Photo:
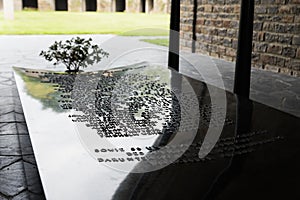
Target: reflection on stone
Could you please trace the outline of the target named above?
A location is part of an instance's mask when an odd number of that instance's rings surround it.
[[[212,105],[211,95],[206,84],[178,74],[174,76],[169,70],[146,66],[139,66],[76,74],[68,74],[64,73],[18,69],[18,74],[23,80],[27,89],[27,95],[39,100],[45,109],[51,108],[53,112],[66,114],[65,119],[73,123],[77,130],[85,132],[87,136],[96,135],[93,140],[108,141],[114,144],[111,146],[93,141],[86,148],[89,153],[96,158],[95,162],[117,169],[120,165],[131,166],[126,169],[148,169],[155,165],[158,170],[137,175],[133,173],[129,174],[118,182],[118,186],[114,188],[115,194],[111,194],[112,199],[175,199],[179,196],[185,195],[187,199],[200,199],[222,197],[243,198],[243,192],[235,192],[237,187],[241,191],[254,192],[260,187],[264,187],[267,191],[281,194],[278,186],[267,186],[273,181],[289,182],[283,189],[288,192],[288,186],[295,189],[295,186],[288,181],[300,179],[300,174],[297,170],[300,165],[298,157],[299,151],[299,119],[248,99],[242,99],[226,91],[227,101],[226,119],[223,125],[223,109],[217,105]],[[213,129],[219,126],[223,127],[221,136],[217,143],[211,142],[203,142],[209,127]],[[199,155],[200,148],[209,151],[208,155],[201,159]],[[275,180],[274,173],[280,171],[282,167],[285,171],[279,174]],[[165,190],[161,191],[162,183],[168,186]],[[194,115],[190,108],[196,110],[198,115]],[[42,88],[44,92],[37,92],[36,88]],[[194,186],[185,186],[189,181]],[[175,82],[170,80],[176,76]],[[193,118],[199,116],[198,121]],[[257,175],[253,172],[258,169]],[[212,110],[217,113],[212,114]],[[137,138],[142,140],[133,140]]]

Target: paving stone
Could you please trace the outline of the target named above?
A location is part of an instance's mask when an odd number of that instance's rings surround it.
[[[0,155],[21,155],[21,149],[19,143],[18,135],[0,135]]]
[[[7,200],[9,199],[0,194],[0,200]]]
[[[22,155],[34,154],[33,153],[32,146],[29,135],[19,135],[20,148],[21,148]]]
[[[21,134],[27,134],[28,136],[28,131],[26,123],[22,122],[24,123],[16,123],[18,133]]]
[[[2,97],[0,100],[0,104],[1,106],[14,105],[14,99],[11,97]]]
[[[25,122],[25,118],[23,113],[19,113],[15,112],[15,118],[16,122],[17,122],[21,123],[19,122]]]
[[[21,112],[16,111],[17,109],[20,110],[20,108],[13,105],[9,105],[5,106],[3,105],[1,106],[0,104],[0,123],[15,122],[25,122],[25,118],[23,113]]]
[[[24,162],[24,166],[25,174],[28,190],[33,193],[38,194],[42,194],[43,192],[43,187],[42,189],[41,184],[37,167],[36,166],[26,162]]]
[[[37,194],[31,193],[29,190],[30,200],[45,200],[46,199],[43,192],[43,194]]]
[[[16,161],[21,159],[21,156],[0,156],[0,169],[4,168],[4,167],[8,166],[13,163],[16,162]]]
[[[25,175],[24,172],[22,161],[19,161],[5,168],[0,171],[0,192],[5,195],[8,196],[14,196],[19,193],[23,190],[26,189]]]
[[[12,112],[9,112],[5,114],[0,115],[0,123],[11,122],[15,122],[16,121],[15,118],[15,114],[12,110]]]
[[[13,78],[13,72],[1,72],[0,76],[0,80],[9,78],[9,79]]]
[[[28,191],[24,191],[19,194],[13,197],[11,200],[30,200],[31,198],[30,197],[30,193]]]
[[[13,97],[15,93],[13,91],[11,87],[3,87],[5,88],[1,88],[0,92],[0,96],[1,98],[4,97]]]
[[[18,134],[17,126],[16,123],[0,123],[0,135],[13,134]]]
[[[24,161],[30,163],[34,165],[36,165],[36,161],[34,155],[23,155],[22,157]]]
[[[2,115],[10,112],[14,112],[15,110],[15,106],[13,105],[0,105],[0,115]]]

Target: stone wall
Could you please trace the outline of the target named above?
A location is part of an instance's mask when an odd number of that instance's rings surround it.
[[[3,9],[3,0],[0,0],[0,11],[4,10]]]
[[[53,0],[38,0],[38,10],[42,11],[46,11],[55,10],[55,1]]]
[[[253,41],[253,56],[252,61],[254,67],[296,76],[300,76],[300,0],[255,0],[255,9]],[[195,52],[231,61],[235,61],[238,34],[240,7],[240,0],[198,0],[196,23],[196,32]],[[192,0],[182,0],[181,5],[181,49],[191,51],[193,43],[192,41],[193,33],[193,13],[194,5]]]
[[[85,0],[68,0],[68,11],[74,11],[81,12],[86,10],[85,7]]]
[[[22,4],[22,0],[14,0],[14,10],[17,11],[21,11],[23,8]]]
[[[112,1],[110,0],[97,0],[97,11],[102,12],[111,12],[112,10]]]
[[[140,12],[141,10],[142,9],[140,4],[140,0],[126,0],[126,12]]]
[[[172,1],[168,0],[153,0],[153,11],[151,12],[158,13],[170,13],[170,7],[171,3],[170,2]]]

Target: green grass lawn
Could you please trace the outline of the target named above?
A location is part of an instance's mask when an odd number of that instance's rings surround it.
[[[158,45],[163,46],[169,46],[169,39],[165,38],[159,38],[155,39],[141,39],[141,41],[147,42],[149,43]]]
[[[57,12],[22,11],[18,12],[15,12],[15,20],[4,20],[2,11],[0,14],[0,34],[75,34],[107,34],[130,35],[151,35],[155,36],[162,35],[168,35],[169,21],[169,15],[165,14],[126,13],[110,13],[88,12]]]

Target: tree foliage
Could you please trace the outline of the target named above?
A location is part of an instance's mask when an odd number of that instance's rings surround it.
[[[104,57],[108,57],[109,53],[105,51],[97,45],[91,45],[92,38],[86,39],[78,37],[71,39],[64,42],[60,41],[59,42],[55,41],[55,43],[49,47],[49,51],[41,51],[39,56],[43,56],[46,60],[50,61],[54,61],[54,66],[61,63],[66,66],[68,72],[78,72],[80,68],[85,68],[89,65],[100,62]]]

